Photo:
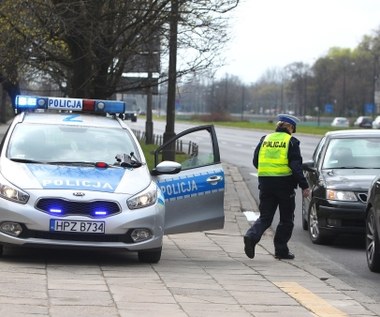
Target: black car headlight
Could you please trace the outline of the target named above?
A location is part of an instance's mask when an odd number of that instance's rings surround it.
[[[130,209],[135,209],[142,208],[155,204],[157,200],[157,185],[153,182],[151,182],[151,183],[146,189],[132,197],[127,200],[127,204]]]
[[[22,204],[26,204],[29,198],[29,194],[28,194],[10,183],[3,177],[0,174],[0,197],[14,202]]]
[[[348,201],[350,202],[354,201],[358,201],[358,200],[354,192],[350,191],[329,190],[326,190],[326,198],[327,200],[344,201]]]

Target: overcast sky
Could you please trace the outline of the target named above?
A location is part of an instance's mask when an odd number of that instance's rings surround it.
[[[330,47],[354,48],[358,45],[364,35],[373,35],[373,31],[380,28],[380,0],[242,0],[233,15],[231,34],[232,39],[225,49],[226,66],[219,70],[217,75],[222,76],[226,73],[237,76],[245,83],[256,82],[268,69],[281,68],[293,62],[304,62],[312,65],[316,59],[325,55]]]

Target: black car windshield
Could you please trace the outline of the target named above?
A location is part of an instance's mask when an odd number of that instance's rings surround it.
[[[97,127],[86,127],[82,126],[74,127],[54,125],[24,124],[18,124],[12,134],[7,153],[7,157],[17,161],[24,160],[40,162],[105,162],[111,165],[116,162],[116,155],[133,153],[138,157],[138,152],[135,143],[131,136],[127,131],[120,129]]]
[[[329,142],[323,162],[322,167],[324,169],[355,168],[380,169],[380,138],[346,138],[344,139],[333,139]]]

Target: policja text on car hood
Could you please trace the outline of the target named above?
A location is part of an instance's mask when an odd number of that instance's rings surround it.
[[[15,185],[26,190],[29,189],[61,189],[84,190],[107,192],[116,193],[134,194],[146,188],[150,182],[150,178],[144,167],[133,169],[127,169],[119,167],[100,168],[84,166],[54,165],[27,163],[22,164],[13,162],[9,160],[2,161],[1,171],[4,177],[9,181]]]

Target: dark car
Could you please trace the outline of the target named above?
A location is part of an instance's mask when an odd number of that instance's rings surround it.
[[[356,127],[363,128],[367,128],[371,129],[372,128],[372,124],[373,120],[371,117],[367,116],[360,116],[355,120],[354,125]]]
[[[312,160],[303,163],[303,169],[311,190],[311,196],[302,199],[302,221],[303,229],[308,230],[312,243],[323,244],[331,243],[338,234],[347,233],[364,235],[365,229],[365,215],[368,191],[373,179],[380,171],[380,130],[375,130],[357,129],[353,130],[344,130],[327,132],[315,149]]]
[[[366,215],[366,254],[367,262],[369,269],[373,272],[380,272],[380,176],[377,176],[374,180],[370,188],[369,193],[367,204]]]

